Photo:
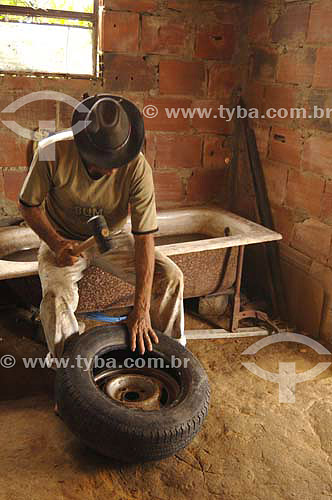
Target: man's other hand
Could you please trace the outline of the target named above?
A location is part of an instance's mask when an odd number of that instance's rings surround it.
[[[72,240],[63,239],[58,243],[54,249],[55,256],[56,260],[56,266],[61,267],[71,266],[77,262],[78,258],[78,249],[80,242]]]
[[[145,348],[149,351],[152,351],[152,342],[157,343],[159,342],[158,338],[151,326],[150,316],[149,312],[138,312],[134,309],[129,315],[126,323],[130,334],[130,338],[131,350],[135,352],[137,345],[139,350],[140,354],[144,354]]]

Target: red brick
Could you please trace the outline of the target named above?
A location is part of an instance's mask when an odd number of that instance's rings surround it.
[[[321,203],[324,187],[324,180],[308,172],[302,172],[295,170],[290,170],[288,179],[287,188],[286,205],[298,209],[303,210],[311,216],[319,216],[321,209]]]
[[[228,98],[230,97],[235,86],[239,84],[240,80],[240,74],[239,69],[233,66],[226,66],[221,63],[215,63],[210,67],[209,73],[208,96],[214,98]]]
[[[3,115],[3,110],[17,99],[21,97],[23,97],[23,95],[21,91],[18,92],[17,89],[13,90],[9,88],[3,88],[5,89],[1,89],[0,98],[0,110]]]
[[[265,90],[265,86],[258,82],[250,81],[245,90],[245,101],[248,108],[253,108],[258,109],[259,113],[262,114],[264,110]]]
[[[310,171],[323,176],[332,177],[332,143],[330,135],[314,136],[307,139],[305,143],[304,150],[303,168]]]
[[[0,95],[0,103],[1,119],[6,120],[15,121],[22,126],[32,130],[38,127],[41,120],[56,121],[56,108],[57,102],[49,99],[44,98],[22,105],[20,105],[16,112],[8,114],[2,111],[6,106],[13,103],[18,99],[26,96],[25,93],[13,91],[14,92],[9,92],[5,95]]]
[[[155,133],[149,132],[147,131],[145,134],[145,156],[148,162],[153,169],[155,164],[156,148],[156,137]]]
[[[196,108],[196,111],[192,119],[192,125],[194,129],[203,132],[210,132],[220,134],[229,134],[231,131],[231,122],[226,120],[228,119],[226,113],[224,114],[225,118],[220,117],[220,109],[219,109],[222,104],[218,101],[219,102],[208,100],[197,100],[192,103],[191,107],[192,111]],[[204,108],[207,114],[205,116],[209,114],[209,118],[205,117],[200,118],[199,109],[202,117],[204,114]],[[227,103],[223,106],[227,107]]]
[[[332,5],[330,0],[320,0],[312,5],[311,9],[307,39],[308,43],[331,42],[332,40]]]
[[[228,164],[227,162],[232,156],[230,145],[226,143],[226,138],[218,136],[216,137],[206,137],[204,143],[203,166],[209,168],[219,168],[223,167]]]
[[[309,5],[293,4],[295,5],[289,5],[272,26],[272,42],[279,42],[283,39],[287,39],[287,41],[304,40],[309,20]]]
[[[189,99],[153,98],[149,98],[144,101],[144,107],[152,105],[156,107],[159,113],[153,118],[149,118],[145,117],[145,127],[147,130],[168,131],[189,131],[191,126],[190,123],[190,118],[184,118],[180,111],[177,118],[168,118],[166,110],[170,111],[172,107],[176,110],[181,108],[185,109],[190,108],[191,102]]]
[[[201,166],[201,139],[199,136],[189,135],[167,134],[158,134],[156,137],[156,167],[165,167],[192,168]]]
[[[3,171],[4,183],[4,189],[6,198],[11,199],[9,200],[17,201],[24,180],[27,174],[28,167],[25,171],[6,170]]]
[[[314,72],[313,85],[314,88],[332,88],[332,67],[331,63],[332,53],[332,48],[328,47],[322,47],[317,50],[317,59]]]
[[[235,48],[235,37],[234,26],[231,24],[221,24],[214,27],[201,27],[198,32],[196,38],[196,48],[195,53],[196,57],[207,59],[215,59],[228,61],[232,58]]]
[[[316,50],[312,48],[292,50],[285,54],[281,54],[279,58],[279,65],[277,75],[277,81],[285,83],[304,84],[311,84],[312,82],[316,58]]]
[[[273,206],[272,209],[274,223],[275,229],[277,232],[281,233],[283,237],[283,241],[286,245],[290,240],[291,239],[294,226],[293,215],[292,211],[284,207],[278,206]]]
[[[158,206],[164,202],[179,202],[184,200],[184,188],[183,183],[177,172],[166,172],[154,171],[154,181],[156,193],[156,202]]]
[[[305,111],[299,122],[299,126],[304,128],[309,129],[309,135],[311,134],[313,129],[322,130],[328,132],[332,131],[332,125],[331,118],[324,111],[325,109],[328,113],[328,109],[332,108],[332,101],[330,93],[325,90],[310,89],[303,94],[301,106]],[[318,112],[320,107],[320,114],[315,114],[315,107]]]
[[[328,180],[326,183],[325,190],[323,194],[322,201],[321,219],[331,224],[332,220],[332,181]]]
[[[135,13],[106,11],[104,14],[103,23],[103,51],[124,52],[129,52],[136,53],[138,48],[139,17],[139,15]]]
[[[259,6],[255,6],[254,9],[255,9],[253,13],[250,17],[249,30],[248,36],[250,41],[254,43],[260,42],[267,41],[269,37],[269,13],[266,7]]]
[[[272,161],[277,161],[300,168],[301,157],[303,142],[301,135],[298,131],[275,127],[273,127],[271,137],[269,154],[268,156]]]
[[[126,11],[145,12],[154,12],[158,7],[158,0],[105,0],[105,7],[106,9]]]
[[[205,81],[205,72],[204,63],[197,61],[193,62],[174,60],[162,60],[160,63],[159,70],[160,92],[163,94],[178,94],[201,95],[203,94]]]
[[[332,180],[327,180],[325,187],[325,192],[327,192],[331,194],[332,194]]]
[[[267,109],[271,109],[272,108],[277,111],[285,108],[288,112],[288,116],[290,113],[290,108],[295,108],[297,104],[297,91],[293,88],[289,87],[271,86],[267,86],[265,93],[265,107],[264,114],[266,119],[271,120],[275,122],[281,122],[286,123],[292,120],[290,117],[282,118],[277,117],[273,118],[267,118],[266,113]]]
[[[288,109],[291,107],[295,107],[296,103],[297,93],[295,89],[291,87],[275,86],[267,86],[266,88],[265,97],[266,107],[272,107],[276,109],[284,108]]]
[[[148,63],[144,57],[140,56],[131,56],[111,54],[105,54],[105,90],[111,92],[126,91],[147,91],[152,89],[155,85],[155,80],[156,70],[154,66]]]
[[[183,12],[188,16],[192,15],[195,19],[199,14],[200,22],[207,24],[211,23],[215,24],[217,18],[221,20],[225,24],[231,23],[232,24],[238,22],[241,12],[237,5],[225,5],[221,2],[209,1],[202,1],[198,2],[191,0],[167,0],[167,8],[171,10],[175,10],[179,12]]]
[[[7,129],[2,126],[0,130],[0,167],[23,166],[27,166],[27,155],[28,141],[25,140],[19,137],[13,132]]]
[[[59,79],[16,77],[9,80],[7,78],[1,82],[7,86],[6,94],[0,94],[0,111],[10,104],[14,103],[18,99],[24,97],[31,92],[44,91],[48,91],[52,90],[64,93],[71,96],[73,95],[71,83],[68,83],[69,88],[63,88],[64,82],[70,82],[73,80],[67,80]],[[38,128],[40,120],[47,120],[53,122],[56,126],[56,119],[57,115],[56,108],[65,108],[65,114],[71,117],[73,110],[72,106],[43,98],[41,100],[35,101],[27,104],[21,105],[15,113],[1,113],[2,120],[13,120],[23,127],[32,130]],[[27,82],[27,87],[28,91],[23,93],[22,89],[25,89],[25,82]],[[30,84],[30,80],[34,82],[34,88]],[[11,131],[10,133],[15,139],[15,134]],[[22,87],[21,89],[18,80],[21,81]],[[3,131],[8,131],[4,126]],[[60,121],[62,116],[60,112]],[[11,82],[15,82],[10,86]],[[77,96],[80,97],[80,92]]]
[[[224,169],[196,170],[190,178],[188,182],[187,191],[187,201],[192,202],[207,202],[215,200],[216,198],[220,198],[220,194],[224,185],[225,185],[227,174],[227,168]]]
[[[268,193],[269,199],[273,204],[278,205],[282,205],[285,199],[286,194],[286,190],[288,170],[286,166],[276,163],[268,161],[265,161],[263,165],[265,177]]]
[[[42,101],[34,102],[25,106],[23,106],[20,110],[16,112],[15,117],[20,124],[28,126],[32,129],[39,127],[39,122],[43,120],[54,122],[56,125],[56,108],[59,102],[48,100],[44,100]],[[71,112],[74,110],[71,108]]]
[[[94,95],[95,93],[102,92],[100,82],[85,79],[75,78],[58,79],[42,78],[38,78],[38,86],[40,90],[55,91],[64,93],[81,100],[84,93],[88,93],[90,95]]]
[[[191,0],[168,0],[167,3],[167,8],[170,9],[180,11],[192,11],[193,7],[193,4]]]
[[[80,78],[36,78],[36,84],[40,90],[52,90],[60,92],[70,92],[70,95],[75,94],[82,94],[89,91],[90,89],[95,87],[95,83],[91,80]],[[30,79],[34,80],[33,78]]]
[[[159,54],[177,54],[184,55],[186,49],[188,34],[185,23],[183,22],[176,21],[172,18],[152,16],[143,16],[142,21],[142,37],[141,48],[144,53]]]
[[[328,132],[332,132],[332,116],[330,111],[332,108],[332,102],[331,93],[327,90],[316,90],[316,89],[304,94],[305,99],[301,107],[303,107],[306,112],[306,118],[303,117],[300,122],[300,126],[309,129],[311,134],[311,129],[316,129]]]
[[[292,241],[292,246],[306,255],[322,262],[326,262],[329,256],[330,252],[332,233],[332,229],[329,225],[324,224],[317,220],[313,219],[308,219],[303,222],[295,225]]]
[[[274,51],[262,49],[255,49],[253,56],[252,65],[252,74],[253,78],[263,81],[273,81],[275,78],[276,67],[278,59],[278,54]]]
[[[25,76],[21,76],[15,77],[9,75],[0,77],[0,86],[7,89],[14,90],[20,90],[24,89],[26,91],[38,91],[40,82],[40,81],[44,79],[38,78]]]

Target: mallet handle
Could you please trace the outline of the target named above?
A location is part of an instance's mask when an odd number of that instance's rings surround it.
[[[92,236],[80,244],[76,251],[76,255],[79,255],[84,251],[96,245],[96,240],[94,236]]]

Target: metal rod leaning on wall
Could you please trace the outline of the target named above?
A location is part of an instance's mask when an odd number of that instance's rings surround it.
[[[257,147],[256,139],[254,130],[250,127],[248,118],[241,119],[237,119],[241,121],[241,126],[245,142],[246,152],[250,167],[256,198],[257,207],[261,223],[269,229],[274,230],[274,224],[270,205],[263,171]],[[268,264],[272,282],[273,292],[274,292],[279,315],[283,320],[287,319],[287,308],[282,281],[279,250],[277,243],[273,241],[265,244]],[[242,98],[240,97],[239,104],[242,108],[247,109]]]
[[[241,283],[243,267],[244,251],[245,246],[240,246],[238,255],[237,264],[237,271],[236,276],[235,291],[233,299],[232,315],[231,320],[231,329],[230,327],[231,332],[236,332],[238,328],[239,324],[239,315],[241,307],[241,294],[240,296],[241,288]]]
[[[237,106],[238,106],[240,101],[240,97],[236,90],[232,98],[233,105],[232,108],[235,111],[233,121],[233,136],[232,145],[231,162],[229,166],[228,172],[228,198],[227,203],[229,211],[234,212],[235,210],[236,190],[236,186],[238,171],[238,160],[240,147],[241,131],[241,124],[239,118],[237,118],[236,113]]]

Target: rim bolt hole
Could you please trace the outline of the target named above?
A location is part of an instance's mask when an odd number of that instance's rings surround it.
[[[130,391],[126,393],[124,397],[126,401],[137,401],[139,398],[140,397],[138,392],[132,391]]]

